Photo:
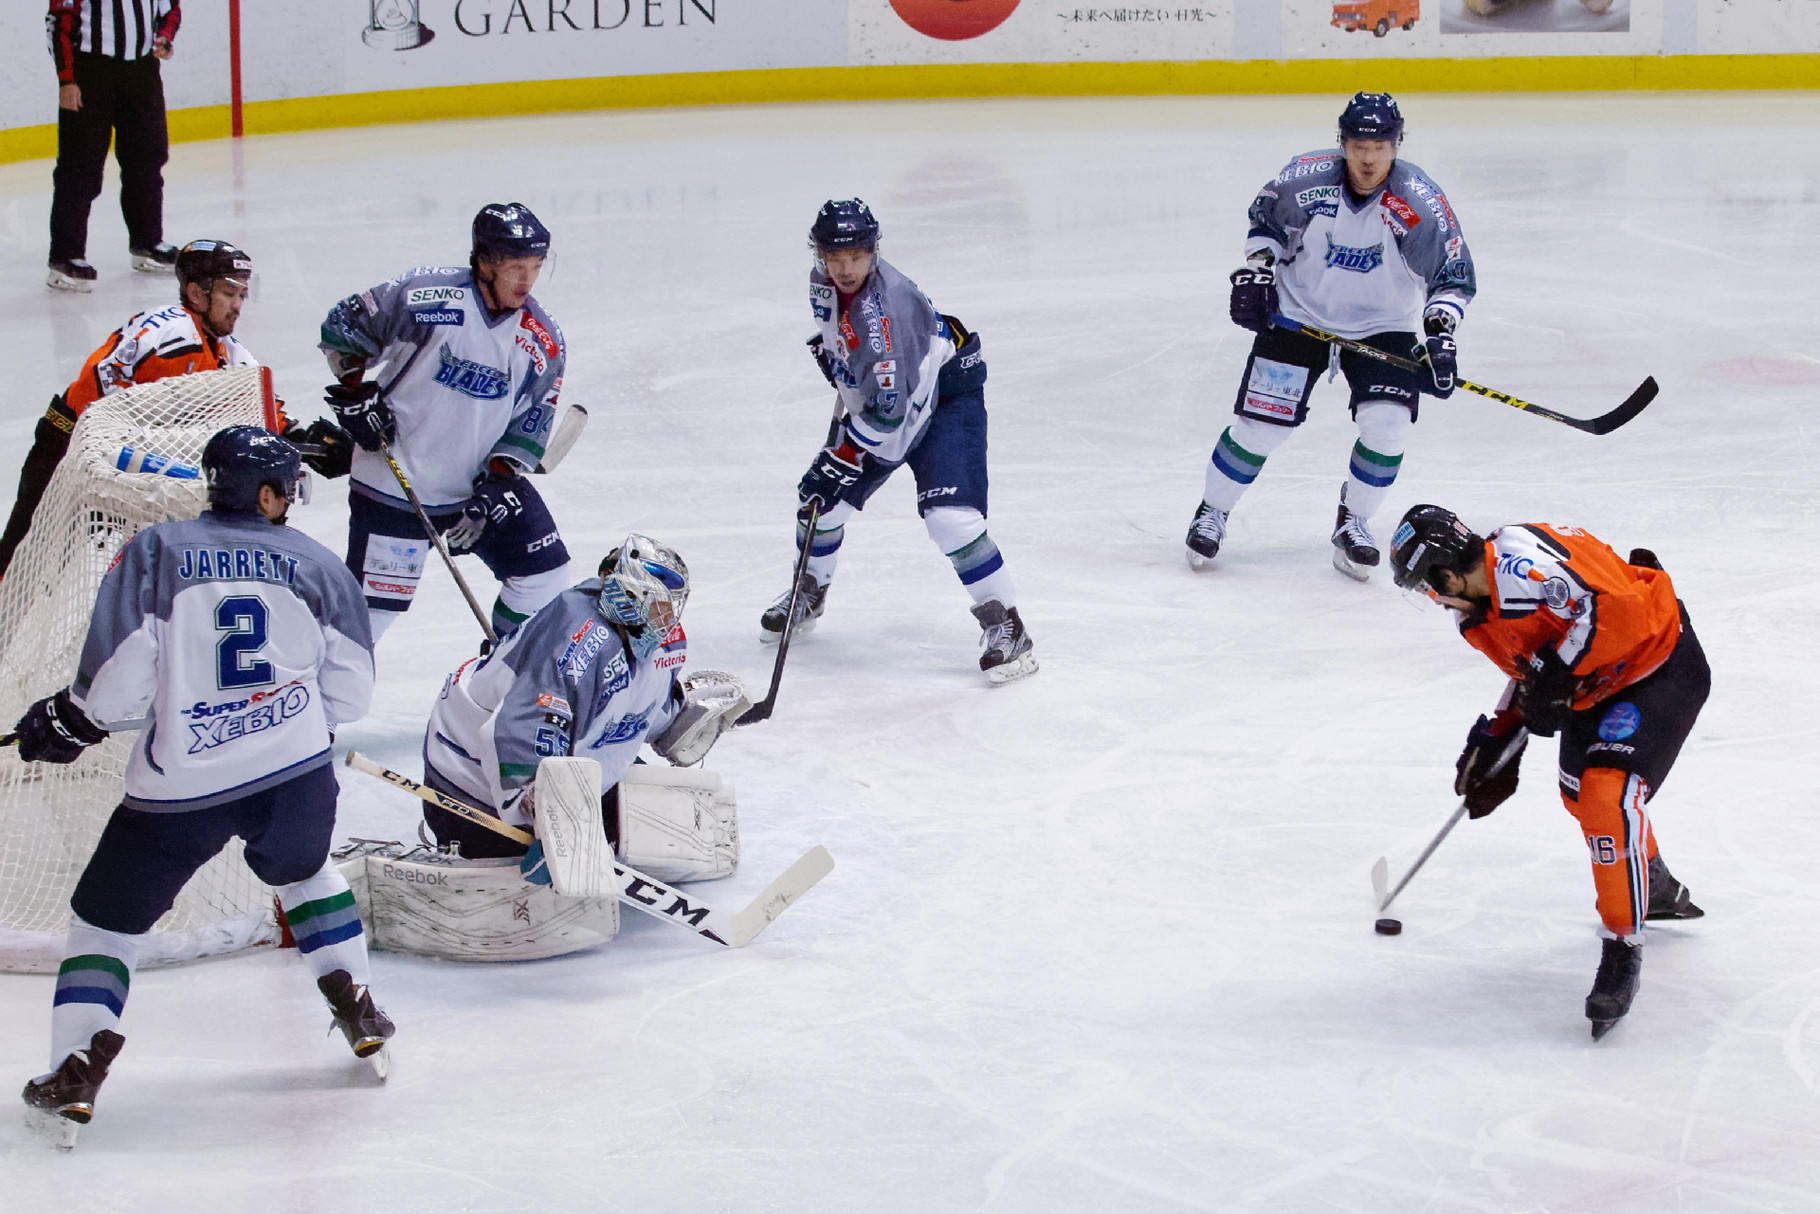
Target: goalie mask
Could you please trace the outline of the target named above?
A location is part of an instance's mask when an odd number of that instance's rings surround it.
[[[688,593],[688,569],[680,556],[673,550],[645,536],[633,532],[619,549],[605,557],[600,568],[601,581],[600,608],[604,617],[625,629],[636,657],[645,658],[665,641],[671,629],[677,624]]]

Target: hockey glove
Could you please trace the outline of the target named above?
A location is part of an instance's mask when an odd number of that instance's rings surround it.
[[[1481,715],[1469,732],[1466,745],[1456,763],[1455,793],[1463,797],[1471,818],[1475,820],[1488,815],[1515,792],[1518,785],[1520,760],[1527,744],[1527,736],[1521,733],[1521,724],[1514,713],[1504,711],[1491,718]]]
[[[823,449],[799,483],[800,517],[804,517],[811,506],[819,504],[819,511],[824,514],[842,500],[844,494],[852,488],[865,470],[867,457],[842,434],[838,442]]]
[[[1457,371],[1457,349],[1453,336],[1455,320],[1451,312],[1441,309],[1436,309],[1427,313],[1424,318],[1425,340],[1415,346],[1413,354],[1429,371],[1431,383],[1429,394],[1441,399],[1449,398],[1454,390]]]
[[[545,861],[544,851],[541,841],[534,839],[525,855],[521,860],[520,869],[521,876],[526,882],[535,885],[548,886],[552,883]]]
[[[396,423],[377,382],[362,380],[350,385],[338,383],[330,385],[325,389],[325,400],[334,410],[344,430],[360,448],[376,453],[383,444],[389,444],[396,440]]]
[[[1632,548],[1627,561],[1630,566],[1660,571],[1664,569],[1655,553],[1647,548]]]
[[[69,764],[78,759],[86,748],[105,740],[107,732],[94,725],[70,699],[66,689],[32,704],[15,727],[19,755],[24,761]]]
[[[1552,737],[1566,725],[1573,711],[1572,704],[1577,688],[1577,678],[1552,647],[1545,645],[1529,658],[1530,669],[1519,682],[1513,701],[1530,733],[1543,737]]]
[[[818,334],[806,340],[807,346],[819,369],[830,386],[838,389],[839,385],[833,372],[833,357],[824,347],[823,337]]]
[[[319,418],[306,427],[293,421],[289,422],[282,436],[299,449],[303,462],[320,475],[331,479],[346,475],[350,472],[354,442],[348,433],[326,419]]]
[[[1231,274],[1230,316],[1233,324],[1261,334],[1269,329],[1272,315],[1280,309],[1273,268],[1267,262],[1252,262]]]
[[[673,687],[672,699],[678,701],[676,715],[666,729],[650,740],[651,747],[675,766],[689,766],[701,762],[717,739],[732,726],[752,706],[735,676],[722,671],[703,670],[691,673]]]
[[[452,551],[469,551],[491,530],[506,524],[525,512],[527,483],[523,477],[490,470],[475,481],[473,498],[464,506],[461,518],[444,535]]]

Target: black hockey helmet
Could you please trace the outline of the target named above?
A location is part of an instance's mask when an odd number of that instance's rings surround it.
[[[227,512],[257,512],[260,486],[269,484],[290,503],[307,500],[307,482],[298,447],[263,428],[247,425],[225,427],[210,438],[203,452],[202,465],[209,503]]]
[[[174,268],[181,297],[186,294],[187,284],[197,283],[207,292],[216,279],[228,279],[249,287],[254,270],[250,254],[224,241],[204,239],[189,242],[178,251]]]
[[[820,250],[858,248],[870,250],[876,248],[880,230],[879,224],[866,204],[858,198],[844,200],[830,200],[823,205],[810,229],[810,247]]]
[[[1432,575],[1443,569],[1463,576],[1482,560],[1484,539],[1472,531],[1452,512],[1436,505],[1420,504],[1410,508],[1400,520],[1391,540],[1391,563],[1394,582],[1404,590],[1435,589]]]
[[[472,226],[471,266],[481,257],[504,258],[542,257],[548,255],[551,244],[550,233],[526,205],[515,203],[489,204],[476,213]]]
[[[1339,135],[1342,142],[1349,139],[1368,140],[1386,140],[1400,144],[1403,134],[1404,122],[1394,98],[1388,93],[1358,92],[1349,102],[1339,119]]]

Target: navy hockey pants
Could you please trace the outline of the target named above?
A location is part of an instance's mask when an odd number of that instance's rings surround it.
[[[1257,334],[1239,387],[1234,412],[1240,416],[1283,426],[1297,427],[1304,422],[1314,386],[1329,364],[1332,348],[1327,342],[1273,327]],[[1406,405],[1413,421],[1417,419],[1420,393],[1430,390],[1426,376],[1342,348],[1338,362],[1351,390],[1350,406],[1354,411],[1365,400],[1382,399]],[[1389,331],[1360,339],[1365,344],[1408,359],[1417,341],[1413,332]]]
[[[942,370],[938,382],[938,400],[927,425],[901,465],[872,462],[842,498],[860,510],[871,495],[901,466],[909,466],[916,482],[919,517],[941,507],[971,508],[988,515],[987,416],[983,395],[987,367],[979,353],[979,337],[974,333]]]
[[[408,610],[430,554],[430,545],[417,514],[365,495],[356,488],[350,490],[348,568],[361,583],[370,610],[401,612]],[[550,572],[568,564],[569,555],[546,503],[527,479],[517,486],[524,500],[525,510],[501,526],[488,528],[471,550],[498,580]],[[440,534],[462,519],[460,506],[425,511]]]

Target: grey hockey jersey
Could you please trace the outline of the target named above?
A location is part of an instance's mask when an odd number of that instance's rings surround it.
[[[559,327],[533,298],[505,317],[492,319],[467,268],[419,268],[337,303],[322,323],[320,345],[337,377],[355,368],[374,368],[397,423],[397,440],[389,446],[426,508],[457,506],[471,496],[473,479],[497,455],[532,471],[541,460],[557,410],[567,353]],[[351,474],[357,491],[403,509],[410,509],[382,455],[356,449]]]
[[[818,266],[810,272],[810,303],[847,418],[847,427],[856,445],[886,463],[902,463],[926,426],[935,404],[938,372],[957,351],[946,322],[912,281],[879,257],[873,271],[842,312],[835,286]]]
[[[425,738],[426,762],[445,778],[512,825],[527,825],[530,817],[518,809],[514,794],[534,782],[538,764],[545,756],[591,758],[601,763],[603,793],[617,782],[648,739],[663,732],[684,702],[676,679],[686,659],[686,639],[679,624],[647,659],[637,659],[618,631],[607,623],[599,608],[600,579],[582,581],[547,604],[486,659],[470,659],[449,676],[432,711]]]
[[[1452,311],[1457,321],[1477,289],[1473,263],[1458,221],[1440,188],[1417,166],[1398,159],[1384,184],[1361,204],[1347,189],[1345,164],[1337,148],[1300,155],[1259,192],[1250,209],[1245,254],[1268,249],[1277,260],[1276,276],[1283,315],[1353,339],[1384,331],[1418,331],[1425,308],[1438,305]]]
[[[142,811],[205,809],[262,790],[330,762],[330,730],[366,714],[375,676],[368,614],[361,589],[341,559],[309,537],[256,515],[210,512],[196,519],[157,523],[128,542],[102,582],[70,697],[92,720],[109,729],[141,728],[127,767],[125,804]]]

